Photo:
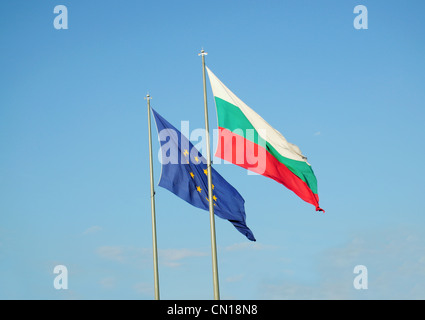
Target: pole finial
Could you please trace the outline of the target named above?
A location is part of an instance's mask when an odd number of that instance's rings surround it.
[[[153,99],[152,98],[148,92],[145,98],[144,96],[144,99],[149,100]]]
[[[202,47],[201,51],[202,52],[197,55],[200,56],[208,55],[207,51],[206,53],[205,51]]]

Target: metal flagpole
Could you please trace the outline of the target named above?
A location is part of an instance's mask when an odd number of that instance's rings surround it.
[[[155,205],[154,177],[153,176],[153,163],[152,146],[151,123],[151,113],[150,100],[152,99],[148,93],[146,97],[147,103],[148,119],[149,141],[149,147],[150,169],[151,201],[152,232],[153,252],[154,277],[155,300],[160,300],[159,289],[159,283],[158,264],[157,243],[156,228]]]
[[[212,184],[211,167],[210,141],[209,134],[209,123],[208,116],[207,95],[206,83],[205,62],[205,56],[207,53],[202,49],[200,54],[197,54],[202,57],[203,88],[204,92],[204,101],[205,123],[205,127],[206,131],[205,135],[206,139],[207,157],[207,164],[208,186],[209,209],[210,217],[211,241],[212,259],[213,279],[214,297],[215,301],[220,299],[219,288],[218,269],[217,256],[216,239],[215,224],[213,196]]]

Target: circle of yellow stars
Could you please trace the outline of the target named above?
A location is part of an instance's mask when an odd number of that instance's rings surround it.
[[[188,157],[189,153],[187,149],[185,149],[183,153],[186,157]],[[199,186],[196,186],[196,190],[201,193],[203,189]],[[194,158],[194,159],[196,163],[199,163],[199,159],[196,155]],[[193,172],[189,172],[190,175],[193,180],[195,176],[195,175]],[[208,175],[208,171],[209,170],[205,169],[203,171],[205,175]],[[218,198],[215,196],[217,195],[213,195],[213,200],[216,202]],[[212,186],[213,191],[215,187],[213,183]],[[187,158],[186,160],[187,164],[189,164],[189,162]],[[207,196],[206,199],[209,203],[209,199]],[[216,206],[216,203],[214,203],[214,206]]]

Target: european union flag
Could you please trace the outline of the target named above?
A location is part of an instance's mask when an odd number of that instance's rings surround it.
[[[185,136],[155,111],[152,109],[157,127],[162,153],[162,171],[159,186],[165,188],[194,206],[205,210],[209,210],[207,167],[206,160]],[[256,241],[253,234],[246,224],[246,217],[244,207],[244,200],[237,190],[231,185],[212,167],[212,181],[214,208],[214,213],[221,218],[226,219],[232,223],[236,229],[252,241]]]

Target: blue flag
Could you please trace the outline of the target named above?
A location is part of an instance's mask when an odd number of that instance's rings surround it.
[[[156,124],[161,145],[162,157],[162,171],[159,186],[165,188],[194,206],[209,211],[207,168],[206,160],[185,136],[155,111],[152,108]],[[214,213],[221,218],[226,219],[232,223],[236,229],[252,241],[256,241],[253,234],[246,224],[246,218],[244,206],[244,200],[237,190],[231,185],[215,170],[211,166],[214,209]]]

